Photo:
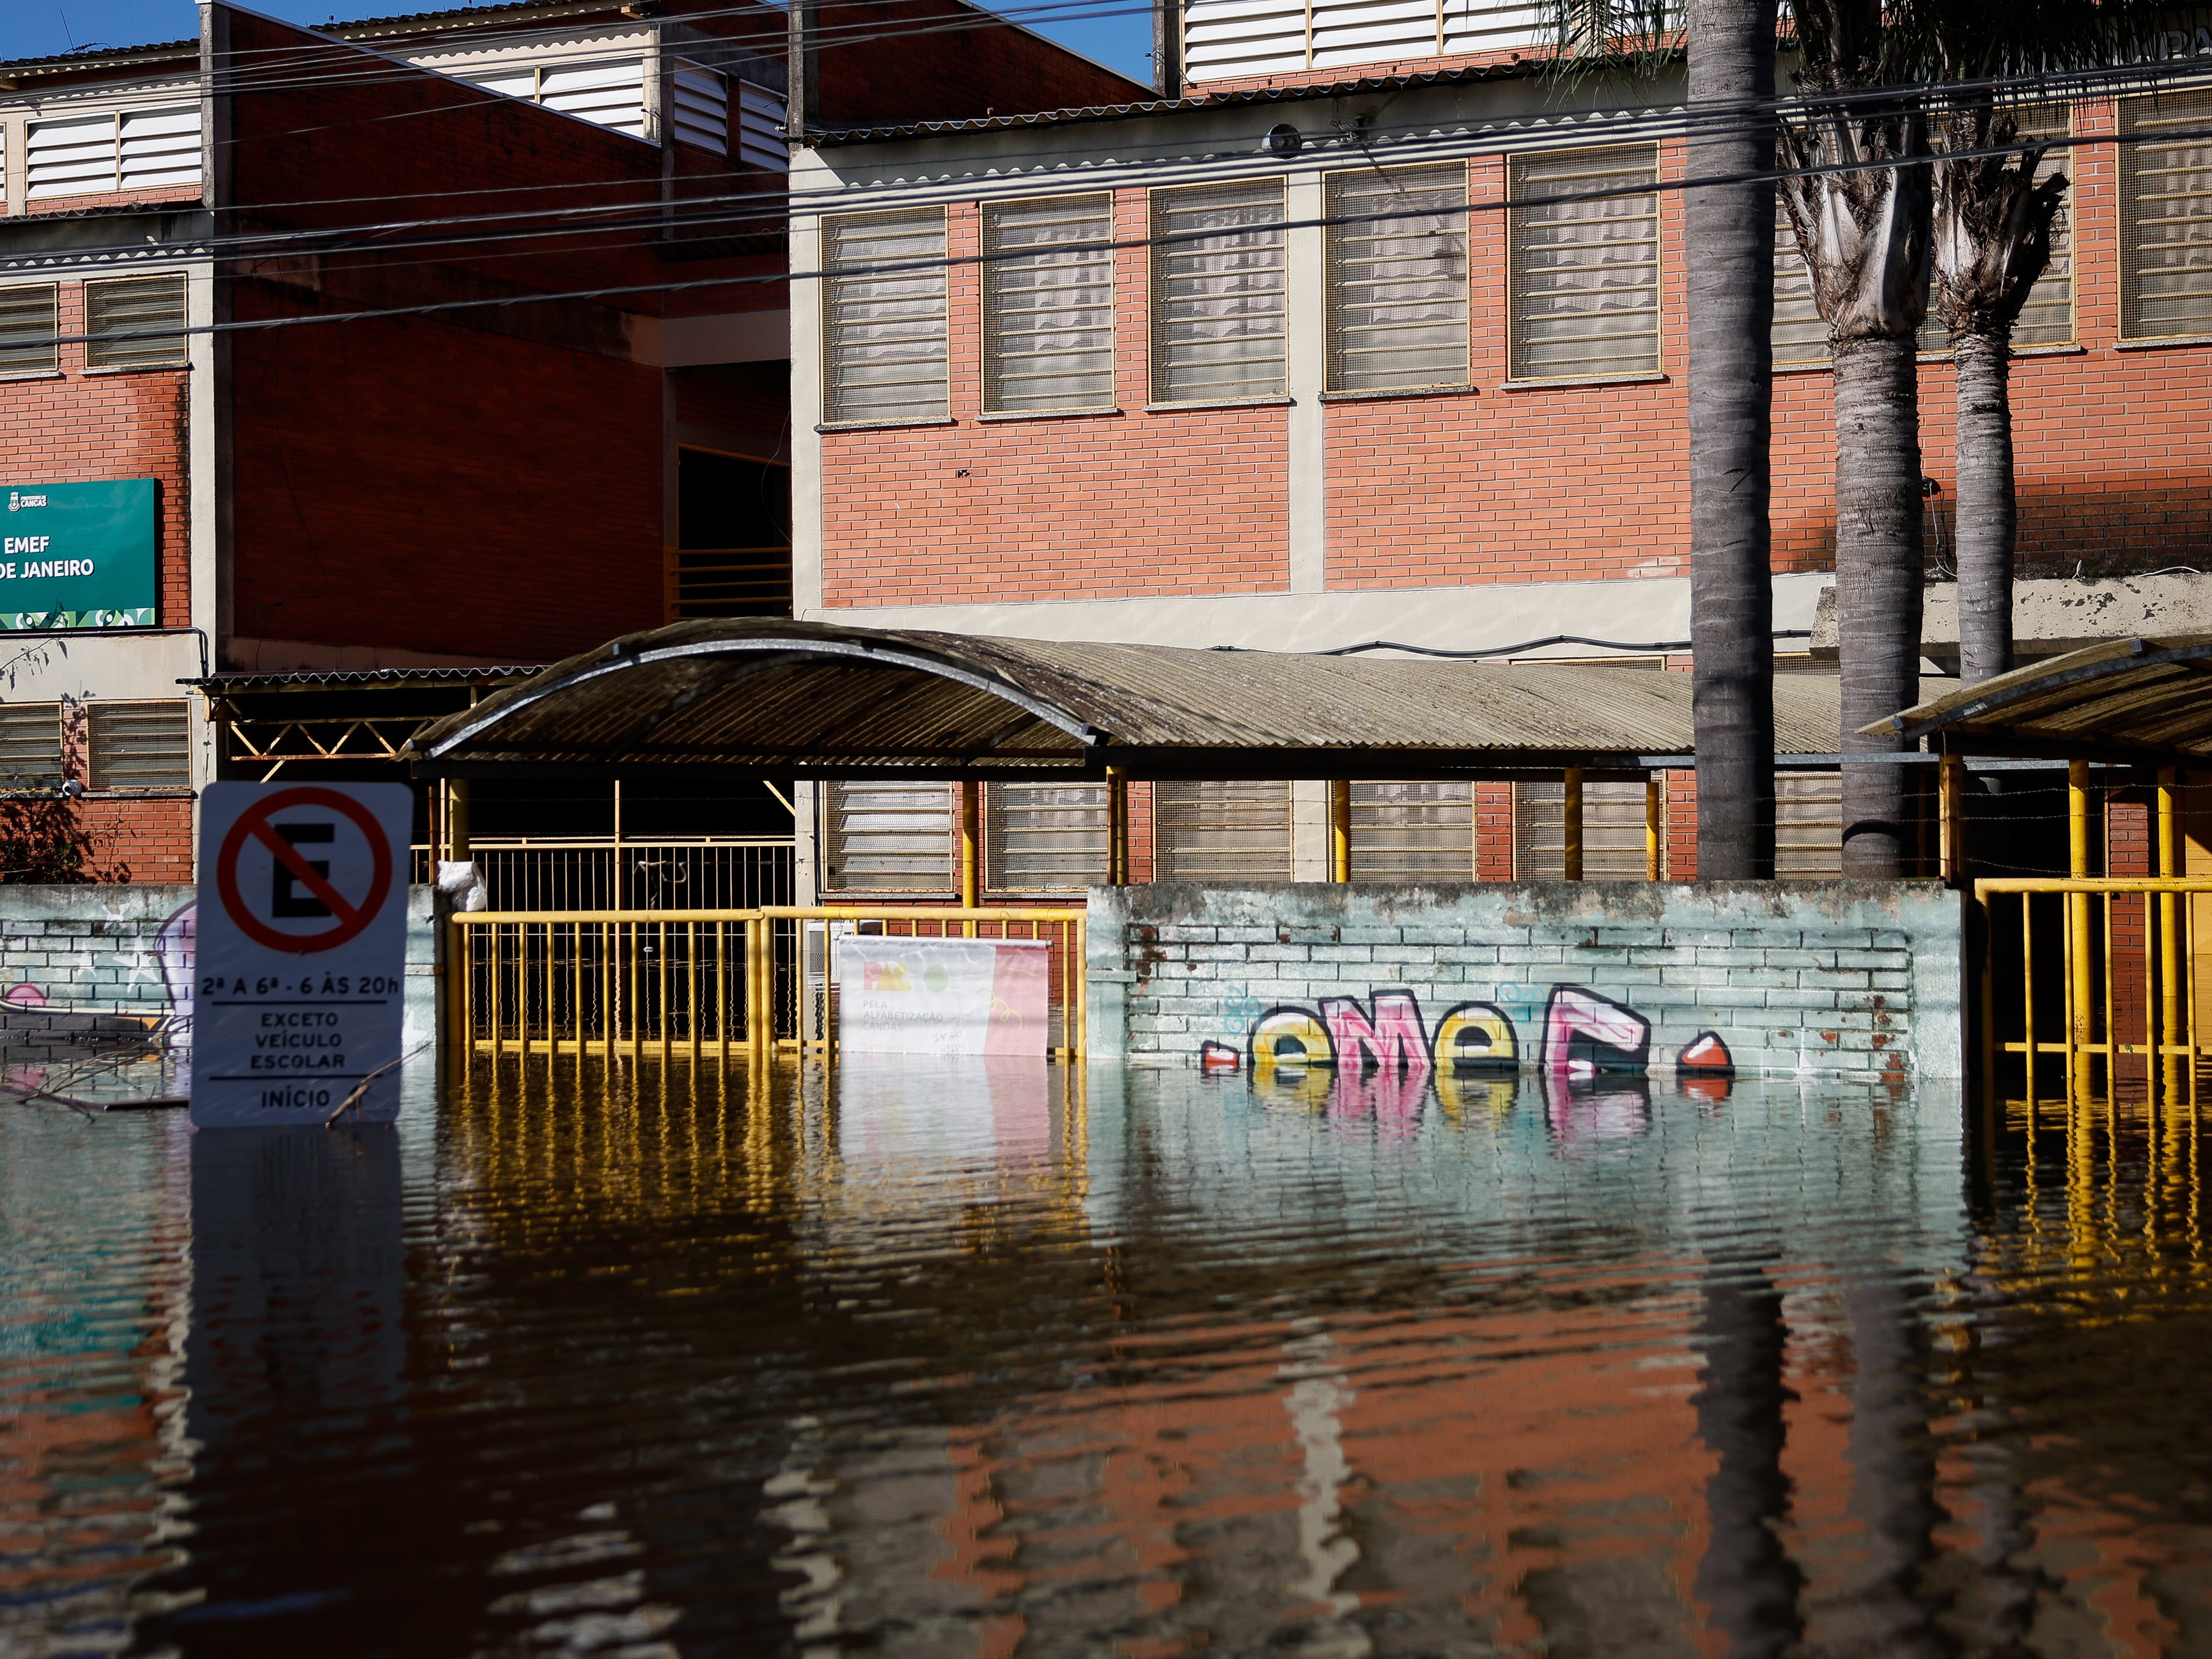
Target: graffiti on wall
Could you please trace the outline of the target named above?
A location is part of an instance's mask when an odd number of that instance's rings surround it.
[[[1583,986],[1554,985],[1530,1021],[1490,1000],[1464,1000],[1427,1019],[1411,988],[1373,990],[1364,1005],[1351,995],[1319,999],[1318,1006],[1267,1006],[1236,995],[1225,1000],[1224,1012],[1248,1025],[1242,1046],[1210,1040],[1200,1043],[1200,1064],[1211,1075],[1248,1073],[1255,1084],[1327,1104],[1332,1115],[1406,1127],[1418,1120],[1431,1090],[1449,1114],[1464,1109],[1476,1097],[1510,1098],[1523,1070],[1538,1073],[1553,1129],[1565,1139],[1606,1139],[1641,1133],[1648,1111],[1648,1076],[1655,1065],[1670,1066],[1684,1092],[1707,1102],[1725,1098],[1735,1068],[1728,1046],[1717,1032],[1703,1030],[1673,1051],[1654,1049],[1652,1022],[1632,1008]]]

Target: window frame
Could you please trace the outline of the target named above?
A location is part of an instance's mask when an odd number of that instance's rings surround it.
[[[1012,787],[1081,788],[1098,791],[1097,811],[1110,816],[1107,784],[1089,779],[1072,779],[1062,781],[1035,779],[1012,782],[987,782],[981,787],[981,886],[983,892],[995,896],[1039,896],[1082,894],[1090,885],[1109,885],[1112,854],[1110,819],[1101,822],[1102,845],[1097,880],[1066,886],[1016,882],[1002,874],[1002,862],[1007,851],[1003,838],[1006,819],[1000,791]],[[1060,807],[1043,810],[1071,810]]]
[[[815,791],[817,818],[817,887],[819,893],[867,900],[884,896],[957,901],[961,875],[957,847],[960,827],[959,785],[908,779],[878,780],[840,778],[821,780]],[[842,882],[843,853],[835,811],[837,795],[847,787],[880,788],[888,784],[940,789],[945,794],[948,827],[944,852],[946,881],[943,886],[854,887]]]
[[[0,798],[47,797],[69,777],[65,704],[58,701],[52,702],[0,702],[0,708],[10,710],[37,709],[51,711],[52,722],[54,769],[49,779],[40,781],[16,782],[3,771],[0,771]]]
[[[979,202],[977,216],[978,252],[983,255],[980,282],[977,347],[979,417],[997,421],[1120,413],[1120,263],[1118,248],[1110,246],[1104,252],[1109,392],[1106,403],[1043,409],[1011,409],[1000,407],[994,400],[995,380],[992,371],[994,274],[1013,260],[992,258],[991,241],[993,213],[1011,206],[1041,207],[1088,201],[1103,203],[1106,235],[1109,244],[1118,243],[1118,194],[1111,189]]]
[[[1414,396],[1469,389],[1474,385],[1473,305],[1474,276],[1470,206],[1474,188],[1469,161],[1449,161],[1380,167],[1341,167],[1327,170],[1322,179],[1324,224],[1322,237],[1322,395],[1334,398]],[[1338,247],[1342,226],[1338,222],[1337,196],[1344,180],[1366,177],[1378,171],[1393,180],[1407,175],[1458,173],[1462,202],[1458,209],[1462,259],[1461,340],[1463,371],[1456,380],[1378,388],[1346,386],[1338,384],[1340,325]]]
[[[50,295],[53,317],[52,334],[47,343],[51,359],[48,367],[34,369],[0,368],[0,381],[22,380],[54,378],[63,374],[59,353],[60,324],[60,283],[56,281],[0,283],[0,295],[44,288]]]
[[[106,795],[147,796],[189,793],[193,789],[194,769],[191,708],[188,699],[94,699],[84,703],[84,781],[87,791]],[[118,711],[157,710],[173,714],[180,723],[182,772],[179,781],[139,784],[112,784],[100,775],[99,727],[103,718]]]
[[[2143,334],[2130,332],[2130,251],[2138,242],[2130,231],[2136,217],[2134,170],[2140,160],[2142,139],[2129,140],[2136,131],[2134,112],[2146,104],[2156,104],[2161,94],[2144,92],[2115,100],[2116,166],[2115,170],[2115,219],[2116,344],[2121,349],[2212,343],[2212,301],[2208,301],[2204,325],[2189,331],[2168,334]],[[2212,106],[2212,94],[2193,90],[2172,94],[2176,98],[2203,97]]]
[[[1516,168],[1535,160],[1616,150],[1648,149],[1650,158],[1652,216],[1652,349],[1650,368],[1587,371],[1562,374],[1527,374],[1519,360],[1518,249],[1527,208],[1510,204],[1506,208],[1504,337],[1509,388],[1632,383],[1662,379],[1668,373],[1666,348],[1667,264],[1662,195],[1666,183],[1659,142],[1630,139],[1624,142],[1595,138],[1588,143],[1512,151],[1504,155],[1507,202],[1516,200]]]
[[[1256,180],[1227,180],[1147,187],[1146,204],[1146,393],[1147,410],[1194,410],[1243,406],[1274,406],[1291,403],[1290,289],[1291,251],[1287,175],[1279,174]],[[1284,289],[1281,312],[1283,349],[1281,390],[1275,393],[1233,395],[1192,398],[1165,397],[1161,386],[1161,275],[1160,211],[1163,199],[1175,195],[1251,187],[1272,182],[1279,193],[1281,216],[1276,227],[1282,238]]]
[[[190,361],[191,289],[189,276],[181,271],[125,277],[88,278],[82,284],[84,372],[88,375],[185,368]],[[102,337],[94,335],[92,323],[94,290],[174,283],[179,288],[179,331],[174,337],[175,356],[155,361],[100,362],[94,358]],[[166,337],[152,336],[125,343],[125,349],[158,346]]]
[[[951,339],[952,330],[952,307],[950,280],[951,216],[949,206],[941,205],[822,215],[817,222],[817,264],[822,273],[817,344],[820,420],[817,428],[826,432],[949,425],[953,424]],[[939,273],[945,302],[939,343],[944,363],[945,398],[940,415],[841,419],[835,412],[834,337],[836,286],[842,279],[830,260],[836,244],[833,227],[864,220],[884,222],[897,219],[921,219],[934,215],[939,222],[944,249]]]

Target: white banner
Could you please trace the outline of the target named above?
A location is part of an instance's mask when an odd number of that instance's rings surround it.
[[[1047,1048],[1051,946],[1042,942],[854,935],[834,939],[838,1005],[838,1043],[846,1052],[938,1054],[1043,1054]]]
[[[273,785],[223,781],[202,793],[191,1119],[198,1127],[324,1123],[359,1090],[363,1091],[349,1119],[388,1122],[398,1111],[411,793],[405,784]]]

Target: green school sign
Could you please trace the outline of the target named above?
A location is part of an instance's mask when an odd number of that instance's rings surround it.
[[[0,631],[153,626],[156,603],[155,479],[7,486],[0,520]]]

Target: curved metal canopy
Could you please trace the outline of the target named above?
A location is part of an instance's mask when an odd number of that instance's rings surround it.
[[[2112,641],[2085,648],[1982,682],[1863,728],[1869,734],[1927,738],[1946,752],[2185,763],[2212,757],[2212,632]]]
[[[1147,776],[1403,777],[1571,765],[1633,768],[1652,756],[1679,759],[1691,749],[1690,677],[1638,667],[1386,659],[1009,639],[775,620],[689,622],[627,637],[558,665],[421,732],[409,751],[423,775],[635,775],[665,767],[776,775],[1039,778],[1097,776],[1109,763]],[[1837,700],[1832,679],[1787,676],[1778,683],[1778,749],[1819,756],[1836,747]]]

